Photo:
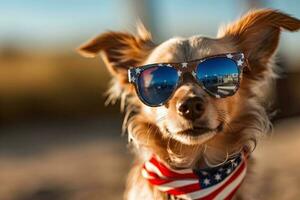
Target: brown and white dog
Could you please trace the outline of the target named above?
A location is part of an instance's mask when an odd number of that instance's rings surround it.
[[[141,175],[142,165],[154,154],[163,162],[173,168],[191,168],[208,167],[208,163],[215,165],[224,162],[228,156],[244,149],[251,151],[255,145],[258,138],[266,134],[271,126],[266,113],[267,98],[274,75],[274,57],[279,41],[281,30],[296,31],[300,28],[300,20],[278,11],[269,9],[262,9],[249,12],[239,20],[220,29],[217,38],[194,36],[187,38],[175,37],[156,46],[151,39],[151,35],[142,25],[138,25],[138,35],[122,32],[106,32],[82,45],[78,50],[83,56],[94,57],[100,54],[105,62],[109,71],[113,76],[112,86],[109,90],[109,100],[114,103],[116,99],[121,99],[121,105],[126,113],[124,123],[134,150],[136,159],[128,177],[125,199],[132,200],[160,200],[167,199],[166,193],[161,192],[151,185]],[[248,61],[248,70],[244,71],[240,87],[236,94],[230,97],[218,99],[213,98],[206,94],[200,86],[189,79],[184,80],[184,84],[178,88],[166,105],[155,107],[146,106],[139,100],[133,86],[128,81],[127,71],[129,67],[155,63],[169,63],[184,62],[210,56],[232,52],[243,52]],[[187,118],[181,114],[178,108],[178,104],[200,96],[203,109],[195,118]],[[256,183],[251,183],[251,168],[253,157],[248,159],[248,168],[246,177],[235,198],[252,199],[250,188]],[[214,131],[203,133],[195,128],[197,124]],[[197,112],[195,106],[189,106],[190,112]],[[215,129],[221,125],[222,129]]]

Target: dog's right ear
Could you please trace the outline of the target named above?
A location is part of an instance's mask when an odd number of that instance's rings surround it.
[[[151,35],[141,23],[137,25],[138,35],[133,35],[129,33],[121,32],[106,32],[89,41],[81,46],[77,49],[80,54],[86,57],[96,57],[99,53],[102,57],[107,67],[111,74],[117,77],[120,82],[124,84],[128,82],[127,70],[132,66],[136,66],[142,63],[148,56],[152,50],[155,46],[151,39]]]

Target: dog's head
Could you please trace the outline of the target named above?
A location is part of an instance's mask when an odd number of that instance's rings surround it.
[[[147,146],[154,149],[155,153],[160,153],[170,157],[170,148],[174,152],[193,154],[195,158],[199,152],[200,147],[208,146],[218,148],[224,148],[228,151],[236,150],[242,147],[246,141],[255,140],[258,134],[264,133],[269,124],[264,107],[264,97],[268,92],[267,82],[272,77],[273,57],[278,45],[281,30],[297,31],[300,27],[300,21],[286,14],[272,10],[257,10],[249,13],[234,23],[222,28],[219,33],[217,38],[210,38],[199,36],[195,36],[188,38],[173,38],[156,46],[151,39],[151,35],[142,25],[138,25],[138,35],[120,32],[107,32],[86,43],[78,49],[81,54],[88,57],[94,57],[100,53],[115,80],[110,91],[110,99],[120,98],[127,109],[129,118],[126,123],[129,132],[138,145]],[[189,75],[183,77],[183,83],[176,90],[172,96],[164,105],[156,107],[149,107],[140,101],[133,85],[128,82],[127,70],[131,67],[155,63],[172,63],[185,62],[209,56],[233,52],[243,52],[248,61],[247,66],[242,73],[242,79],[238,90],[233,96],[218,99],[208,95],[198,83]]]

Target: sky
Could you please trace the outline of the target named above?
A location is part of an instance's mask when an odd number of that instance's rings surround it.
[[[187,36],[198,34],[213,36],[216,34],[219,25],[230,22],[245,12],[246,8],[245,0],[168,0],[78,0],[0,0],[0,45],[14,43],[14,45],[19,45],[49,47],[55,47],[65,45],[71,46],[83,41],[104,31],[109,30],[121,30],[126,31],[133,30],[138,18],[141,18],[151,29],[155,37],[159,42],[173,36]],[[299,0],[279,0],[269,1],[265,0],[265,6],[280,9],[297,17],[300,18],[300,5]],[[284,35],[284,47],[293,45],[296,41],[300,45],[300,33],[292,34]],[[291,47],[293,51],[299,50],[298,44],[297,47]]]

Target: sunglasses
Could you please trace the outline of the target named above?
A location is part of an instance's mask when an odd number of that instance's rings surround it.
[[[198,84],[210,95],[216,98],[224,98],[235,94],[239,87],[241,77],[241,73],[246,64],[247,63],[243,53],[231,53],[227,54],[222,54],[191,61],[182,63],[166,63],[152,64],[128,69],[128,78],[130,83],[134,84],[138,96],[143,103],[149,106],[154,107],[164,105],[172,96],[176,90],[182,83],[183,74],[190,73],[195,79]]]

